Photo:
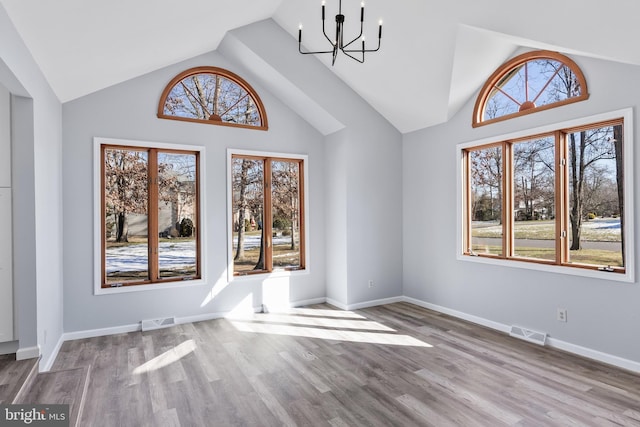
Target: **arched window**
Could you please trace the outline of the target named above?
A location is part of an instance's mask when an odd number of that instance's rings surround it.
[[[234,73],[220,68],[206,66],[193,68],[185,71],[174,77],[166,87],[161,96],[158,108],[158,117],[161,118],[239,127],[263,130],[268,130],[266,113],[263,104],[254,89],[243,79]]]
[[[583,74],[577,65],[569,58],[556,52],[544,51],[536,51],[523,54],[512,59],[495,71],[485,84],[479,95],[474,109],[472,125],[475,127],[567,104],[584,100],[588,98],[587,84]]]

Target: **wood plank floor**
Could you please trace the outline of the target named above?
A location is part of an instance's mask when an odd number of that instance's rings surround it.
[[[14,402],[17,404],[64,404],[69,405],[69,426],[81,425],[79,422],[83,405],[83,399],[87,391],[90,366],[84,366],[82,367],[39,373],[29,386]]]
[[[325,304],[284,313],[257,314],[245,319],[222,319],[175,326],[168,329],[78,340],[64,343],[52,369],[56,370],[90,366],[91,374],[80,426],[405,426],[640,426],[640,375],[518,340],[503,334],[406,303],[399,303],[350,312],[338,311]]]
[[[36,358],[17,361],[14,353],[10,355],[0,355],[0,404],[11,404],[18,396],[26,382],[31,375],[35,376],[37,372],[37,365],[40,360]]]

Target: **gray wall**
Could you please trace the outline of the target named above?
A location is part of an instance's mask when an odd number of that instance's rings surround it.
[[[325,140],[326,226],[325,232],[327,247],[327,297],[342,307],[347,307],[370,301],[402,295],[402,195],[399,190],[402,184],[402,136],[394,127],[330,70],[326,66],[329,58],[310,55],[300,55],[297,50],[297,41],[270,19],[232,31],[233,36],[259,58],[259,62],[275,71],[314,102],[313,106],[321,108],[346,128],[328,135]],[[375,286],[368,288],[369,280],[373,280]]]
[[[399,296],[402,292],[401,217],[401,135],[354,92],[317,60],[296,54],[294,40],[272,21],[267,20],[233,31],[232,37],[221,45],[222,49],[149,74],[67,103],[63,105],[64,259],[65,283],[65,331],[70,332],[130,325],[143,319],[167,316],[189,317],[229,311],[250,295],[255,307],[268,299],[262,291],[282,284],[265,283],[264,277],[227,283],[226,148],[305,154],[309,156],[309,219],[311,264],[307,275],[293,276],[284,284],[292,302],[328,297],[345,306],[382,298]],[[202,286],[97,296],[93,295],[93,240],[80,230],[93,230],[92,138],[96,136],[206,146],[207,284]],[[262,132],[157,119],[155,114],[160,93],[169,80],[184,69],[200,65],[213,65],[228,69],[247,79],[261,96],[268,114],[269,132]],[[327,117],[338,117],[346,128],[325,137],[286,105],[287,95],[282,92],[283,81],[292,82],[322,108]],[[278,86],[259,78],[261,69],[278,78]],[[368,279],[375,280],[374,288],[367,288]],[[246,68],[259,63],[261,68]],[[288,42],[292,49],[282,49]]]
[[[4,7],[0,6],[0,81],[12,94],[11,118],[12,128],[12,163],[14,250],[14,286],[16,290],[16,304],[19,347],[18,356],[26,354],[32,355],[36,346],[40,346],[44,361],[51,355],[63,331],[62,278],[62,248],[61,105],[27,49],[5,11]]]
[[[635,361],[640,361],[640,341],[636,338],[640,324],[640,288],[637,282],[632,284],[537,271],[459,261],[456,257],[456,224],[460,220],[456,214],[456,144],[576,118],[583,117],[634,106],[634,123],[638,122],[638,102],[640,98],[640,68],[581,57],[573,57],[585,74],[589,86],[590,100],[474,129],[470,126],[475,97],[452,119],[446,124],[405,135],[403,156],[404,256],[404,294],[423,301],[506,325],[516,324],[548,332],[552,338]],[[556,322],[557,307],[568,308],[568,323]],[[635,141],[635,158],[625,160],[638,166],[640,152]],[[631,210],[637,224],[640,219],[635,203]],[[636,239],[633,235],[629,244],[636,244],[635,253],[639,254]],[[633,140],[639,141],[637,125]]]
[[[225,68],[243,77],[249,75],[246,70],[214,52],[154,72],[64,104],[63,109],[63,126],[64,144],[63,155],[64,209],[65,331],[70,332],[130,325],[145,319],[169,316],[185,317],[227,312],[233,309],[249,295],[255,307],[263,303],[263,290],[286,287],[291,303],[325,297],[324,226],[324,151],[322,135],[265,89],[247,78],[261,98],[267,111],[269,131],[261,131],[157,119],[156,114],[160,94],[168,82],[178,73],[194,66],[209,65]],[[205,263],[207,284],[189,287],[94,296],[93,243],[90,231],[93,227],[93,140],[95,136],[181,144],[206,146],[205,170],[206,230],[203,239],[207,249]],[[264,283],[264,277],[234,281],[227,285],[227,148],[308,155],[309,239],[311,262],[308,275],[292,275],[289,279]]]

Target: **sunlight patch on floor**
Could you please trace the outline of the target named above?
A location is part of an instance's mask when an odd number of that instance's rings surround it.
[[[370,332],[335,329],[328,329],[313,327],[304,327],[292,325],[261,323],[256,323],[248,321],[236,320],[231,320],[231,324],[238,330],[242,332],[292,336],[361,343],[379,344],[403,346],[426,347],[433,347],[429,344],[407,335],[374,332]]]
[[[328,317],[329,318],[346,318],[361,319],[365,319],[365,317],[356,313],[348,311],[325,309],[301,308],[290,308],[285,310],[280,310],[274,311],[274,313],[281,314],[294,314],[308,316]]]
[[[191,353],[197,348],[197,346],[194,340],[190,339],[159,355],[132,370],[134,375],[139,375],[158,370],[178,361],[182,358]]]
[[[300,325],[331,328],[352,329],[363,330],[396,332],[393,329],[374,321],[351,319],[346,319],[319,317],[312,317],[292,315],[267,313],[252,314],[254,315],[234,319],[238,320],[242,320],[258,322],[264,322],[272,324],[279,324]]]

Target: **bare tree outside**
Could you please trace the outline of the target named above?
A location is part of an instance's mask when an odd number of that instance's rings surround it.
[[[568,172],[570,229],[568,235],[572,260],[576,262],[610,263],[616,266],[624,266],[624,217],[622,135],[622,125],[600,127],[569,133],[565,139],[567,156],[566,167]],[[555,219],[555,137],[551,136],[532,141],[524,141],[513,144],[513,213],[516,255],[522,240],[556,240]],[[540,58],[521,63],[508,71],[493,87],[487,98],[483,113],[484,121],[581,96],[583,92],[579,78],[571,67],[554,58]],[[474,226],[474,241],[482,241],[488,248],[487,239],[501,237],[501,228],[483,226],[481,232],[479,220],[495,219],[494,196],[499,192],[500,180],[492,148],[469,151],[471,166],[471,213]],[[548,250],[521,247],[526,256],[554,260],[553,248],[550,243]],[[589,251],[582,252],[586,240]],[[616,242],[622,247],[616,250]],[[546,246],[536,242],[535,246]],[[526,221],[540,221],[535,224]],[[586,226],[588,237],[584,236]],[[539,222],[546,221],[546,226]]]
[[[248,251],[246,247],[246,236],[260,232],[260,248],[258,252],[263,252],[264,238],[262,234],[263,203],[264,197],[264,161],[260,159],[234,158],[232,164],[233,220],[235,248],[234,263],[235,268],[240,268],[244,270],[250,266],[250,269],[262,269],[264,265],[264,260],[262,256],[254,251]]]
[[[297,162],[292,162],[274,161],[272,164],[272,199],[274,214],[274,229],[288,229],[286,233],[290,235],[290,244],[289,249],[296,250],[299,230],[299,168]]]
[[[597,217],[606,217],[619,218],[620,241],[623,246],[624,207],[621,156],[616,154],[621,148],[615,137],[622,139],[621,131],[615,131],[621,126],[604,126],[568,134],[569,146],[569,181],[571,234],[570,232],[571,251],[580,251],[583,247],[583,236],[584,222]],[[614,265],[624,266],[623,250],[619,250],[619,259]]]
[[[235,82],[222,75],[211,73],[199,73],[185,78],[173,87],[168,95],[163,111],[165,115],[196,119],[257,126],[262,126],[259,112],[254,100],[246,90]]]
[[[582,89],[579,84],[577,77],[569,67],[556,59],[533,59],[518,65],[505,74],[495,85],[487,98],[483,116],[484,120],[489,120],[545,105],[554,103],[580,95]]]
[[[196,158],[194,154],[171,153],[160,152],[158,156],[158,232],[160,237],[166,240],[168,244],[160,244],[158,249],[160,277],[168,277],[195,274],[197,267],[195,258],[191,263],[184,263],[182,267],[178,269],[165,259],[170,259],[176,250],[196,252],[197,248],[197,232],[196,225],[198,224],[196,198]]]
[[[471,173],[470,178],[472,233],[472,251],[502,255],[502,246],[491,243],[484,242],[475,237],[478,229],[490,228],[494,231],[490,238],[502,238],[502,220],[503,210],[502,206],[503,154],[502,145],[475,150],[469,152],[470,169]]]
[[[104,153],[105,181],[105,204],[107,216],[113,216],[113,222],[105,219],[108,224],[115,224],[115,242],[129,242],[128,218],[130,214],[147,215],[148,188],[147,181],[147,152],[141,151],[114,149],[106,149]],[[107,227],[107,233],[111,234],[111,227]]]
[[[232,158],[233,226],[234,273],[242,274],[273,269],[289,269],[300,268],[303,264],[302,256],[301,191],[301,161],[267,157],[259,159],[250,156],[244,157],[239,155]]]
[[[103,184],[104,188],[105,232],[105,265],[107,282],[150,280],[150,256],[158,257],[158,277],[192,276],[197,273],[197,221],[196,154],[166,153],[156,150],[128,148],[107,148],[103,149],[104,169]],[[149,230],[151,193],[155,194],[157,205],[152,212],[159,230]],[[153,236],[154,247],[150,252],[150,240]],[[150,170],[150,164],[158,165],[156,170]],[[155,160],[151,164],[150,155]]]
[[[514,255],[530,258],[555,260],[555,217],[556,213],[555,204],[555,140],[552,135],[525,141],[521,141],[513,145],[513,183]],[[549,244],[539,245],[544,247],[537,250],[531,249],[531,240],[546,240]],[[541,228],[545,230],[545,234],[538,232]]]

